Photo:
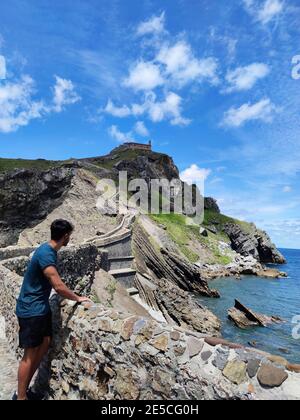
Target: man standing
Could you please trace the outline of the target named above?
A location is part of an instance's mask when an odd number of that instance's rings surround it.
[[[70,222],[63,220],[55,220],[51,226],[51,241],[42,245],[36,250],[33,256],[26,272],[20,294],[17,303],[16,314],[18,318],[20,327],[19,336],[20,346],[24,351],[24,356],[19,365],[18,378],[18,392],[13,399],[24,400],[28,399],[28,391],[30,383],[43,358],[47,354],[51,342],[52,332],[52,316],[49,303],[49,299],[52,288],[63,298],[81,303],[89,300],[88,298],[78,296],[67,287],[62,280],[57,270],[57,252],[63,247],[68,245],[72,233],[74,229]]]

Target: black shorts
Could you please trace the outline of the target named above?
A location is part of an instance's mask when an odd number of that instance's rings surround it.
[[[20,330],[19,331],[19,347],[23,349],[34,348],[40,346],[43,342],[45,337],[52,337],[52,312],[44,316],[40,316],[28,318],[18,318]]]

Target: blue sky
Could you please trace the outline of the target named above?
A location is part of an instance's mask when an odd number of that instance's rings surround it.
[[[148,0],[66,0],[62,1],[38,0],[12,0],[1,2],[0,25],[0,157],[61,159],[102,155],[126,139],[145,142],[151,137],[155,150],[171,154],[185,178],[206,178],[206,194],[216,197],[224,213],[254,222],[268,231],[278,246],[300,248],[299,186],[300,152],[300,70],[297,66],[300,53],[300,6],[298,0]]]

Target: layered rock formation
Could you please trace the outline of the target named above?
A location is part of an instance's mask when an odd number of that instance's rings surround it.
[[[153,273],[156,278],[161,279],[166,278],[185,291],[196,292],[204,296],[213,297],[219,297],[218,292],[209,288],[206,280],[202,278],[198,267],[190,263],[179,255],[164,248],[156,249],[148,233],[138,223],[134,230],[133,243],[138,269],[142,273],[149,271]]]
[[[227,224],[224,226],[224,230],[231,240],[232,248],[239,253],[244,256],[248,256],[250,255],[262,263],[268,263],[283,264],[286,262],[285,259],[272,242],[270,238],[267,233],[257,229],[253,224],[252,226],[252,230],[248,232],[242,229],[242,227],[237,224]]]
[[[229,319],[233,321],[239,328],[244,329],[255,326],[266,327],[270,324],[275,323],[279,323],[284,322],[279,317],[275,316],[268,316],[261,314],[255,312],[248,308],[238,301],[236,299],[234,307],[228,310],[228,315]]]

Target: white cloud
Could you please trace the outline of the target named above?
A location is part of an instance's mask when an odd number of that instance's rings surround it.
[[[154,16],[150,19],[147,21],[141,23],[138,27],[137,33],[140,37],[141,36],[149,34],[159,34],[163,32],[164,32],[165,18],[165,12],[164,12],[159,16]]]
[[[271,21],[281,13],[283,12],[284,6],[283,1],[279,0],[265,0],[262,7],[261,0],[243,0],[245,6],[247,10],[255,19],[263,24],[267,24]]]
[[[137,91],[142,90],[151,90],[155,88],[164,84],[164,80],[161,75],[159,66],[156,65],[150,62],[139,61],[131,70],[129,76],[124,82],[124,86],[132,88]]]
[[[49,105],[43,100],[36,100],[34,97],[36,93],[35,84],[34,80],[29,75],[24,75],[14,81],[6,80],[0,84],[0,132],[4,133],[8,133],[16,131],[21,127],[26,126],[33,120],[42,118],[54,112],[61,112],[65,106],[77,102],[79,98],[75,91],[71,81],[56,77],[56,83],[54,89],[54,95],[53,100]]]
[[[206,79],[215,85],[218,81],[217,70],[218,64],[215,58],[197,59],[194,55],[191,47],[186,41],[178,41],[174,46],[165,45],[161,48],[156,58],[156,61],[165,66],[166,74],[174,80],[181,87],[192,81],[202,81]]]
[[[107,113],[113,115],[111,116],[119,117],[121,118],[130,116],[132,112],[131,111],[127,106],[118,107],[114,105],[114,103],[110,100],[109,100],[104,110]]]
[[[130,141],[136,141],[132,138],[132,134],[131,132],[127,133],[121,132],[117,126],[115,125],[114,125],[110,127],[108,131],[111,137],[118,141],[118,142],[123,143]]]
[[[195,164],[192,164],[191,166],[180,173],[180,179],[190,185],[195,184],[202,184],[208,177],[211,173],[211,170],[207,169],[203,169],[199,167]]]
[[[149,131],[145,125],[144,122],[140,121],[138,121],[135,125],[134,129],[136,133],[144,137],[148,137],[150,135]]]
[[[164,100],[161,101],[157,100],[157,95],[151,91],[145,94],[144,102],[140,103],[135,103],[128,107],[127,106],[117,107],[112,104],[105,108],[105,112],[109,113],[114,116],[122,118],[123,117],[132,115],[136,117],[139,117],[146,114],[151,121],[157,123],[169,119],[172,125],[185,126],[189,124],[192,121],[182,116],[182,97],[173,92],[166,93]],[[138,129],[142,130],[141,125]]]
[[[6,61],[4,56],[0,55],[0,80],[2,80],[6,79]]]
[[[285,193],[289,193],[292,192],[292,187],[290,186],[286,186],[283,188],[283,192]]]
[[[17,130],[19,127],[28,125],[29,122],[34,119],[41,118],[46,109],[43,103],[32,100],[32,96],[34,93],[34,82],[32,78],[28,76],[23,76],[20,80],[14,83],[5,83],[4,85],[0,85],[0,132],[5,133],[9,133]]]
[[[156,95],[154,94],[150,95],[146,101],[144,105],[146,111],[153,122],[160,122],[164,120],[169,119],[172,125],[184,126],[189,124],[191,120],[182,117],[181,112],[181,108],[182,98],[174,92],[169,92],[166,96],[164,101],[156,101]]]
[[[283,9],[283,4],[281,1],[277,0],[267,0],[264,5],[264,7],[260,10],[258,14],[258,18],[261,22],[265,24],[272,20],[275,16],[281,13]]]
[[[270,71],[269,67],[265,64],[261,63],[254,63],[250,65],[245,67],[240,67],[234,70],[227,73],[226,78],[229,85],[224,91],[228,93],[236,91],[243,91],[251,89],[255,85],[258,80],[263,78],[267,76]]]
[[[223,125],[235,127],[239,127],[245,124],[246,122],[254,120],[260,120],[266,122],[271,122],[273,118],[274,113],[278,112],[278,108],[272,103],[270,99],[267,98],[253,104],[248,103],[243,105],[239,108],[230,108],[225,114],[223,121]]]
[[[62,112],[65,106],[68,105],[74,104],[81,100],[81,99],[76,92],[72,81],[68,80],[55,76],[56,82],[54,89],[54,96],[53,100],[54,104],[53,111],[58,112],[56,113]]]

